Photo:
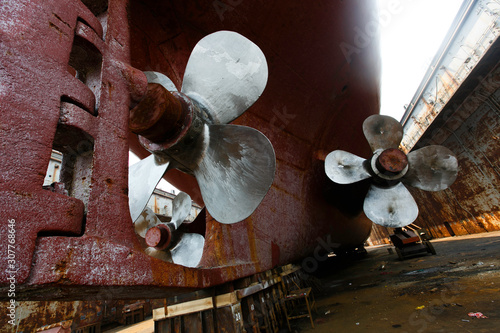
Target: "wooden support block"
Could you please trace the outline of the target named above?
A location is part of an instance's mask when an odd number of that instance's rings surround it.
[[[294,303],[294,299],[303,297],[301,289],[296,295],[289,290],[300,289],[301,281],[299,274],[300,267],[290,265],[280,273],[277,269],[252,276],[233,283],[229,286],[223,286],[207,291],[201,291],[169,299],[164,307],[153,310],[153,318],[155,322],[155,333],[168,333],[172,332],[179,333],[244,333],[259,333],[263,332],[270,333],[276,333],[288,318],[295,318],[286,314],[285,303]],[[309,304],[309,299],[305,299],[308,310],[314,303]],[[310,312],[304,316],[312,318]],[[226,292],[220,296],[216,294],[221,292]],[[284,295],[288,295],[287,300]]]
[[[172,319],[173,323],[173,332],[177,333],[181,333],[183,328],[182,325],[182,318],[180,317],[175,317]]]
[[[172,332],[171,327],[171,323],[170,319],[167,319],[159,321],[154,321],[154,332],[157,333],[170,333]]]
[[[271,331],[271,326],[269,309],[267,305],[265,297],[264,292],[260,292],[256,297],[258,298],[260,306],[258,310],[260,310],[260,330],[264,329],[266,333],[270,333]]]
[[[265,303],[267,307],[269,316],[269,320],[272,328],[272,332],[277,332],[279,329],[279,327],[276,314],[275,304],[273,296],[273,288],[270,289],[265,291]]]
[[[243,318],[241,305],[239,303],[234,305],[219,308],[216,310],[217,326],[217,333],[240,333],[245,332],[250,333],[250,331],[245,331],[243,324]]]
[[[245,317],[244,318],[244,326],[247,332],[260,333],[259,325],[259,321],[257,316],[256,313],[256,306],[253,297],[250,296],[243,299],[244,307],[245,311],[243,313]]]
[[[183,322],[183,328],[185,332],[194,333],[203,333],[203,328],[202,315],[201,312],[200,312],[189,314],[182,316]]]
[[[204,333],[214,333],[216,332],[216,328],[214,314],[214,310],[208,310],[202,312],[203,332]]]

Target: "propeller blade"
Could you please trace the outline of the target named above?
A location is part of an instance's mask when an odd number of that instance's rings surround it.
[[[241,221],[248,217],[257,207],[263,199],[273,182],[276,164],[274,149],[268,139],[261,132],[249,127],[233,125],[212,125],[208,127],[209,143],[206,151],[199,165],[194,171],[207,209],[216,221],[228,224]]]
[[[435,145],[430,145],[412,152],[407,155],[409,165],[409,169],[407,173],[403,178],[404,183],[423,190],[430,191],[439,191],[448,188],[456,179],[458,171],[458,162],[452,151],[443,146]]]
[[[160,250],[156,249],[153,247],[149,247],[145,249],[145,253],[155,258],[168,262],[172,262],[172,259],[170,251],[166,250]]]
[[[145,74],[148,81],[148,83],[156,83],[160,84],[166,89],[171,92],[175,91],[176,92],[178,91],[176,87],[172,81],[165,75],[161,73],[152,71],[145,71],[144,74]]]
[[[152,153],[150,156],[129,167],[129,177],[128,181],[129,193],[129,208],[132,221],[135,222],[141,213],[142,213],[154,190],[169,166],[169,160],[162,163],[157,162],[154,155]]]
[[[248,109],[261,95],[267,83],[268,71],[266,59],[259,47],[249,40],[237,33],[228,31],[220,31],[208,35],[198,42],[191,54],[186,67],[181,91],[192,99],[201,104],[213,124],[223,124],[228,123],[235,119]]]
[[[330,179],[336,183],[341,184],[350,184],[371,177],[370,173],[363,166],[364,159],[356,155],[340,150],[336,150],[328,154],[325,160],[325,172]]]
[[[198,266],[203,254],[204,241],[205,241],[204,237],[198,234],[194,233],[185,233],[180,236],[179,242],[170,250],[170,254],[172,258],[173,263],[181,265],[187,267],[194,267]]]
[[[148,230],[153,227],[161,223],[161,222],[157,216],[150,208],[146,207],[136,220],[135,219],[134,226],[135,230],[137,234],[143,238],[145,238],[145,236]]]
[[[363,132],[373,152],[379,149],[398,148],[403,136],[403,127],[397,120],[391,117],[382,115],[372,115],[365,120],[363,124]]]
[[[402,183],[398,183],[396,186],[389,188],[383,188],[373,184],[371,185],[364,202],[363,210],[368,218],[375,223],[387,227],[394,228],[403,227],[412,223],[418,217],[418,207],[414,199],[410,193]]]
[[[175,229],[177,229],[184,221],[188,216],[191,210],[192,202],[191,198],[188,194],[184,192],[180,192],[173,200],[172,205],[172,218],[171,222],[175,224]]]

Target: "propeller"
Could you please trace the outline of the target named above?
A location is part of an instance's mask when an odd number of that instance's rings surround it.
[[[139,141],[152,155],[129,168],[129,203],[132,220],[135,221],[142,212],[154,189],[168,168],[177,168],[196,177],[207,209],[214,219],[227,224],[239,222],[250,216],[263,199],[273,182],[275,171],[275,153],[270,141],[260,132],[252,128],[227,124],[241,115],[260,97],[267,83],[268,69],[264,54],[253,42],[235,32],[220,31],[202,38],[193,49],[187,64],[180,93],[168,77],[158,72],[145,72],[148,82],[148,93],[130,112],[129,130],[139,135]]]
[[[140,237],[145,239],[146,247],[145,252],[151,256],[166,261],[188,267],[197,267],[203,254],[204,238],[202,235],[194,233],[183,233],[176,231],[188,216],[192,205],[192,201],[189,195],[181,191],[173,200],[172,205],[172,218],[170,223],[162,223],[158,217],[150,208],[146,207],[134,223],[135,231]]]
[[[169,165],[169,161],[166,159],[163,163],[158,161],[154,154],[151,155],[137,163],[136,163],[129,167],[129,208],[132,220],[133,221],[137,220],[147,204],[151,195],[166,171]]]
[[[398,148],[403,136],[403,129],[401,124],[392,117],[380,115],[372,115],[363,122],[363,132],[373,152],[373,156],[369,159],[365,159],[345,151],[335,150],[328,155],[325,160],[325,171],[328,177],[333,181],[340,184],[348,184],[371,178],[372,182],[364,201],[363,209],[368,218],[379,225],[394,228],[403,227],[412,223],[418,217],[418,206],[405,185],[413,186],[426,191],[439,191],[447,188],[456,180],[458,169],[458,162],[453,153],[447,147],[436,145],[427,146],[411,152],[407,155]]]

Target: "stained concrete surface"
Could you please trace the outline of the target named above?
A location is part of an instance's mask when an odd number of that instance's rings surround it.
[[[308,318],[292,321],[292,331],[297,332],[419,332],[500,332],[500,231],[481,234],[441,239],[431,241],[438,255],[425,254],[400,261],[396,253],[389,253],[388,249],[393,246],[383,246],[367,248],[368,254],[361,259],[353,260],[335,257],[315,272],[311,280],[320,288],[316,290],[317,313],[313,313],[315,329],[312,329]],[[475,318],[468,316],[472,312],[480,312],[489,318]]]

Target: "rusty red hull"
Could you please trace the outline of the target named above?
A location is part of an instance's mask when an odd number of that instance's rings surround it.
[[[1,45],[1,83],[0,218],[4,226],[0,231],[1,249],[0,282],[7,291],[11,275],[15,277],[16,299],[69,298],[82,300],[106,285],[115,298],[157,297],[219,284],[310,256],[306,262],[313,268],[318,250],[324,245],[350,247],[360,245],[369,235],[371,225],[362,212],[362,199],[366,190],[363,184],[347,187],[333,184],[324,174],[324,158],[331,150],[342,149],[365,157],[370,152],[361,132],[363,119],[379,110],[379,60],[376,36],[359,45],[359,34],[374,17],[374,2],[360,1],[133,1],[70,1],[54,0],[39,2],[12,0],[0,9]],[[127,181],[129,148],[142,158],[148,154],[128,131],[129,108],[145,91],[146,83],[136,71],[154,70],[168,75],[179,87],[190,52],[202,37],[217,30],[233,30],[249,38],[262,49],[268,61],[269,81],[261,99],[234,123],[255,127],[269,138],[276,150],[277,168],[274,184],[258,209],[245,221],[232,225],[219,224],[207,215],[204,230],[206,240],[203,258],[199,268],[186,268],[149,257],[143,252],[134,232],[128,210]],[[41,188],[52,148],[62,151],[70,162],[64,176],[69,187],[51,191]],[[187,192],[197,201],[201,201],[195,179],[178,171],[168,171],[167,178],[177,187]],[[11,238],[14,258],[9,262],[8,244]]]

